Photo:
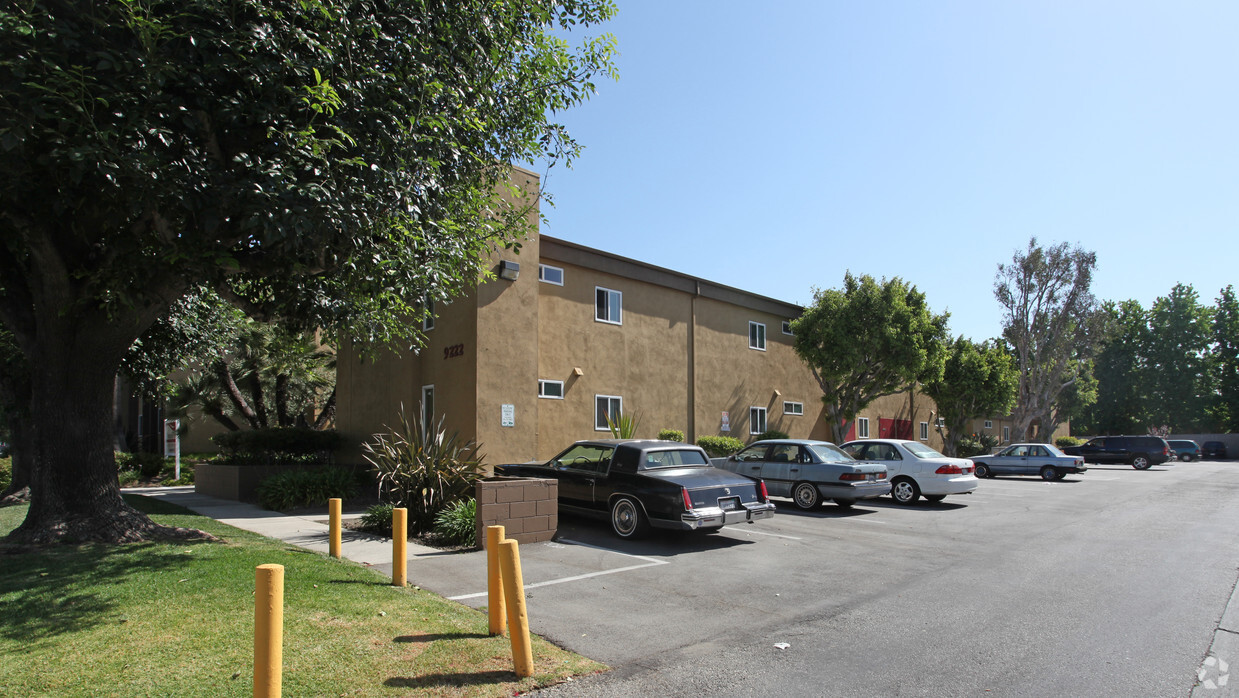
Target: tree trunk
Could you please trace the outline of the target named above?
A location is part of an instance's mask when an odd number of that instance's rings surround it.
[[[112,446],[113,379],[127,342],[124,331],[117,328],[122,322],[105,316],[104,311],[60,314],[59,308],[38,314],[38,333],[32,348],[40,354],[31,375],[32,390],[27,434],[30,444],[24,448],[32,462],[30,507],[24,522],[7,537],[6,542],[19,545],[85,541],[116,543],[155,540],[212,538],[201,531],[160,526],[121,500]]]
[[[336,410],[336,390],[334,386],[325,404],[315,421],[313,427],[316,430],[322,430],[327,428],[331,424],[334,419]]]

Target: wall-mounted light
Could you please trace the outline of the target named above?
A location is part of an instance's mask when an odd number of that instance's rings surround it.
[[[774,395],[777,397],[781,396],[781,391],[777,390],[774,390]]]
[[[518,262],[506,260],[501,260],[499,266],[499,271],[498,276],[503,279],[511,281],[516,281],[519,275],[520,267]]]
[[[583,370],[579,367],[575,367],[573,370],[573,374],[578,377],[583,376]]]

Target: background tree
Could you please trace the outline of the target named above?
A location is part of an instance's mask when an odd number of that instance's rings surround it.
[[[120,499],[111,449],[111,384],[129,347],[193,287],[208,286],[254,317],[280,317],[293,331],[324,327],[348,331],[363,341],[416,343],[423,299],[444,300],[477,281],[494,247],[515,242],[530,228],[530,193],[517,181],[504,197],[497,194],[513,163],[570,160],[580,147],[550,117],[588,97],[594,74],[610,73],[613,40],[606,35],[574,49],[550,30],[593,25],[614,13],[610,1],[456,3],[253,0],[224,4],[202,0],[75,3],[33,0],[0,7],[0,319],[29,365],[32,498],[26,519],[9,540],[28,543],[74,540],[126,541],[189,533],[160,528]]]
[[[1239,304],[1232,284],[1220,291],[1215,307],[1212,328],[1214,347],[1211,364],[1215,394],[1211,412],[1215,430],[1234,433],[1239,430]]]
[[[926,302],[924,295],[898,278],[877,282],[868,274],[857,278],[847,272],[842,290],[815,290],[813,303],[792,324],[795,351],[809,365],[823,392],[823,400],[834,443],[842,443],[857,413],[877,398],[899,392],[918,381],[929,382],[939,379],[945,358],[944,344],[948,315],[933,315]]]
[[[959,441],[969,435],[967,424],[972,419],[1008,413],[1014,401],[1017,384],[1017,374],[1013,360],[1005,348],[988,342],[978,344],[961,336],[949,345],[941,378],[924,383],[921,391],[934,400],[944,427],[944,454],[956,456]]]
[[[1142,433],[1146,425],[1150,423],[1146,407],[1147,403],[1143,349],[1147,344],[1148,323],[1146,311],[1137,301],[1130,300],[1117,303],[1106,301],[1099,312],[1100,342],[1094,362],[1094,375],[1097,381],[1097,397],[1093,404],[1086,407],[1073,423],[1073,431],[1086,434],[1125,434]]]
[[[1025,251],[1016,251],[1011,264],[1000,264],[995,283],[995,296],[1004,309],[1003,336],[1013,350],[1018,372],[1017,398],[1013,412],[1013,440],[1030,439],[1030,427],[1035,421],[1048,426],[1058,396],[1078,378],[1079,362],[1090,357],[1094,340],[1094,299],[1090,291],[1092,273],[1096,265],[1095,253],[1061,244],[1043,249],[1033,237]],[[1042,428],[1036,439],[1048,442],[1053,434]]]
[[[0,492],[0,502],[7,503],[28,500],[30,479],[33,471],[32,456],[29,439],[27,406],[30,394],[30,377],[28,365],[13,340],[12,334],[0,326],[0,442],[8,443],[12,461],[12,477],[8,487]]]
[[[1060,426],[1082,417],[1097,400],[1099,383],[1094,374],[1094,364],[1092,360],[1081,359],[1075,363],[1073,380],[1061,391],[1048,418],[1040,424],[1039,428],[1044,435],[1047,443]]]
[[[1146,370],[1144,375],[1148,398],[1146,408],[1149,418],[1148,426],[1169,426],[1172,432],[1194,432],[1208,429],[1206,410],[1212,390],[1208,369],[1209,351],[1213,338],[1212,310],[1198,302],[1198,294],[1190,285],[1176,284],[1168,295],[1157,299],[1148,312],[1148,331],[1145,335],[1144,359]]]

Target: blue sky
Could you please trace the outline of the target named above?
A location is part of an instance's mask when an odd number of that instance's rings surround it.
[[[1136,299],[1147,307],[1177,282],[1190,283],[1210,305],[1221,287],[1239,280],[1239,1],[1175,2],[1044,0],[897,2],[711,2],[620,0],[618,18],[581,36],[610,31],[619,41],[619,81],[601,80],[590,102],[558,116],[587,148],[571,169],[555,167],[544,182],[556,205],[544,208],[543,233],[786,301],[808,305],[815,288],[840,288],[845,272],[903,278],[924,292],[935,312],[950,311],[952,332],[980,341],[1000,334],[1001,310],[992,293],[996,268],[1035,235],[1042,244],[1075,243],[1099,256],[1093,290],[1100,299]]]

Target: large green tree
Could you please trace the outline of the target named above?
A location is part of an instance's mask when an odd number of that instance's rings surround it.
[[[188,534],[159,527],[120,500],[111,450],[112,381],[129,347],[193,287],[208,286],[254,316],[280,318],[294,328],[341,327],[364,341],[414,341],[424,299],[442,300],[476,281],[494,247],[517,241],[530,225],[528,190],[498,195],[513,163],[569,159],[579,148],[554,117],[589,96],[594,75],[611,72],[612,39],[605,35],[571,48],[557,31],[602,22],[614,12],[610,0],[516,0],[500,3],[409,0],[18,0],[0,7],[0,316],[29,365],[32,498],[27,518],[9,538],[17,543],[69,540],[127,541]]]
[[[1158,298],[1148,312],[1148,331],[1145,335],[1146,344],[1143,352],[1145,364],[1145,379],[1148,399],[1146,407],[1152,426],[1167,426],[1173,432],[1196,432],[1210,428],[1206,410],[1212,390],[1208,366],[1213,334],[1212,310],[1198,302],[1198,294],[1191,286],[1179,283],[1174,286],[1168,295]]]
[[[1096,254],[1064,243],[1047,248],[1040,246],[1033,237],[1024,251],[1016,251],[1010,264],[1000,264],[994,285],[995,296],[1004,309],[1003,336],[1014,352],[1018,374],[1017,398],[1012,414],[1014,439],[1032,438],[1030,428],[1035,422],[1043,425],[1035,437],[1047,442],[1052,434],[1044,428],[1052,421],[1054,408],[1060,394],[1077,379],[1081,362],[1090,359],[1096,340],[1095,300],[1090,290]]]
[[[986,342],[978,344],[960,336],[948,348],[943,372],[940,378],[926,382],[921,390],[937,404],[938,414],[946,430],[944,437],[944,454],[955,456],[960,439],[968,436],[967,423],[972,419],[1008,413],[1014,401],[1017,384],[1017,375],[1014,362],[1004,347]]]
[[[834,441],[842,443],[857,413],[877,398],[904,390],[916,383],[937,380],[943,369],[948,315],[932,313],[923,294],[897,277],[879,283],[867,274],[858,278],[847,272],[842,289],[815,290],[814,301],[792,324],[795,351],[809,366],[823,392],[823,401]]]
[[[1147,344],[1148,325],[1146,312],[1138,301],[1130,300],[1117,303],[1108,301],[1103,304],[1099,313],[1100,323],[1100,344],[1094,360],[1094,375],[1097,380],[1097,397],[1093,404],[1085,408],[1077,423],[1077,433],[1102,434],[1122,434],[1143,433],[1150,423],[1147,408],[1144,349]]]
[[[1212,329],[1213,347],[1211,371],[1215,393],[1211,411],[1214,429],[1227,432],[1239,432],[1239,304],[1232,284],[1221,290],[1215,304]]]

